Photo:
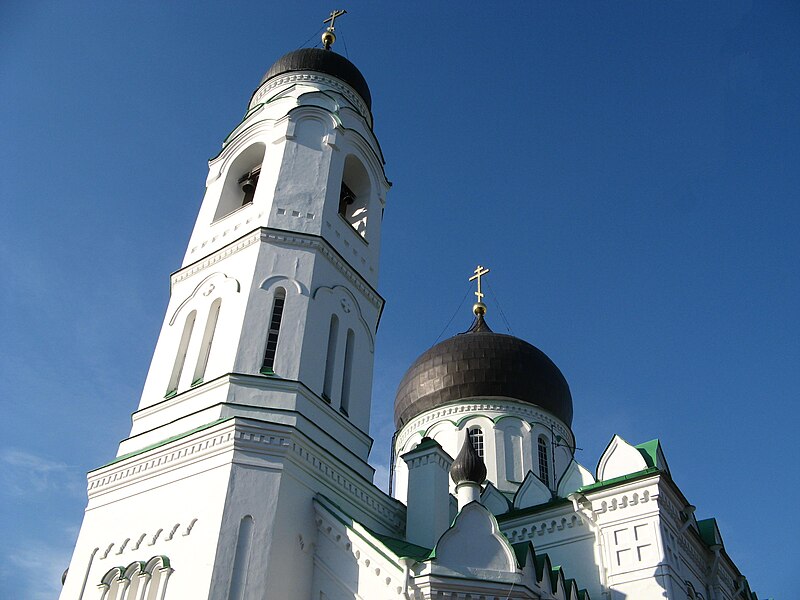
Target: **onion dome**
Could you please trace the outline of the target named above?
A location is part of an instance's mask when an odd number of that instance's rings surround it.
[[[466,435],[461,449],[451,466],[450,471],[450,476],[455,484],[466,482],[471,482],[480,485],[485,481],[487,474],[487,470],[484,462],[475,449],[470,439],[469,435]]]
[[[567,382],[559,369],[542,351],[525,341],[513,336],[493,332],[485,322],[484,311],[475,309],[476,318],[469,330],[441,342],[422,354],[407,371],[401,382],[396,396],[394,412],[395,423],[398,430],[416,416],[428,410],[471,398],[500,398],[534,405],[552,414],[567,425],[571,426],[573,411],[571,394]]]
[[[346,83],[355,90],[364,101],[368,109],[371,110],[371,95],[366,80],[354,64],[344,57],[330,50],[315,48],[302,48],[288,53],[276,61],[265,74],[261,81],[260,85],[273,78],[289,72],[310,71],[326,74],[334,77]]]

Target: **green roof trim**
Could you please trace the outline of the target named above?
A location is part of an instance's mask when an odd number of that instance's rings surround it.
[[[225,417],[187,431],[162,440],[135,451],[119,456],[99,468],[103,468],[157,448],[172,442],[189,436],[196,433],[212,427],[218,424],[234,418],[235,417]]]
[[[418,559],[413,556],[406,556],[422,562],[427,559],[427,553],[433,553],[426,549],[392,537],[377,533],[351,517],[348,513],[328,498],[321,494],[317,494],[316,502],[325,508],[330,515],[358,536],[382,556],[398,568],[403,568],[399,563],[380,548],[375,542],[377,542],[397,558],[407,557],[396,552],[394,547],[406,552],[418,551],[426,553],[425,557]]]
[[[369,533],[400,558],[411,558],[419,562],[422,562],[428,559],[432,552],[432,550],[413,544],[409,542],[381,534],[373,531],[362,525]]]
[[[583,486],[577,490],[581,492],[594,491],[613,486],[617,484],[640,479],[649,476],[660,473],[660,469],[656,467],[649,467],[643,470],[629,474]]]
[[[538,513],[564,504],[570,504],[569,500],[565,498],[554,498],[547,502],[535,506],[518,509],[513,509],[496,517],[498,521],[505,521],[516,518]]]
[[[647,442],[634,446],[642,455],[648,467],[655,467],[659,468],[664,466],[659,464],[658,455],[660,443],[659,439],[656,438]]]
[[[431,448],[441,448],[440,444],[433,439],[428,437],[424,437],[418,445],[413,449],[408,452],[413,452],[430,449]]]

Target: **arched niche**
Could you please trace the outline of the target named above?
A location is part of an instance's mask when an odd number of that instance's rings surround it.
[[[217,208],[214,215],[214,221],[219,219],[239,208],[253,203],[266,148],[265,144],[257,142],[244,149],[233,161],[228,168]]]
[[[345,160],[340,191],[338,213],[364,239],[369,240],[368,231],[369,220],[373,217],[371,200],[372,194],[372,184],[368,173],[361,160],[351,153]]]

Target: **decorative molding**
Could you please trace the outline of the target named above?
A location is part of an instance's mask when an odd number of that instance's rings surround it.
[[[152,536],[151,540],[147,544],[147,546],[152,546],[156,544],[161,534],[165,529],[159,528]],[[148,536],[146,532],[140,535],[136,543],[130,549],[131,553],[137,551],[140,547],[143,540]],[[119,549],[113,555],[122,555],[132,538],[128,537],[119,545]],[[164,542],[171,541],[175,533],[180,526],[180,523],[176,523],[171,530],[167,537],[163,539]],[[100,560],[106,559],[115,545],[112,541],[108,546],[105,552],[100,556]],[[183,535],[187,537],[198,520],[194,518]]]
[[[323,292],[327,292],[333,295],[336,291],[340,291],[346,296],[341,299],[340,304],[343,312],[347,314],[352,312],[354,306],[356,316],[366,332],[368,337],[370,352],[374,354],[374,339],[372,330],[362,314],[360,306],[357,299],[347,287],[339,285],[333,286],[320,286],[315,289],[311,296],[312,299],[316,299],[318,293]]]
[[[329,260],[334,267],[380,311],[385,301],[368,285],[364,281],[329,245],[324,239],[317,236],[311,237],[306,237],[286,231],[261,228],[262,240],[310,249],[315,251]]]
[[[575,513],[567,516],[534,520],[528,525],[505,529],[503,531],[511,543],[516,543],[533,540],[537,536],[541,537],[548,534],[578,527],[583,527],[585,523],[583,518]]]
[[[359,574],[370,574],[378,578],[381,584],[398,594],[402,593],[402,581],[403,573],[400,566],[371,545],[368,541],[364,541],[361,534],[342,523],[335,517],[322,508],[315,502],[316,522],[318,532],[344,552],[350,554],[359,566]],[[353,592],[358,592],[341,581],[330,566],[328,565],[315,553],[315,566],[322,566],[328,575],[334,578]]]
[[[171,286],[189,278],[195,274],[216,264],[222,260],[260,241],[261,237],[260,230],[257,229],[239,239],[229,244],[200,260],[187,266],[172,274],[170,280]],[[195,248],[190,251],[194,252]]]
[[[385,301],[373,289],[322,237],[312,234],[302,234],[259,226],[250,233],[196,262],[172,274],[171,279],[171,286],[185,280],[199,272],[212,266],[224,259],[260,241],[285,244],[315,251],[326,258],[369,302],[380,311]]]
[[[172,316],[168,322],[171,327],[174,324],[178,315],[196,296],[199,292],[206,298],[216,291],[217,286],[211,279],[223,279],[219,282],[220,288],[224,287],[233,290],[234,293],[238,293],[241,287],[239,281],[221,272],[215,272],[205,277],[181,303],[175,310]],[[221,288],[216,297],[222,297],[223,291]]]
[[[652,499],[658,498],[658,495],[652,495],[648,490],[644,490],[641,494],[634,492],[629,495],[627,493],[614,497],[609,500],[605,499],[599,502],[599,506],[594,509],[597,514],[603,514],[607,512],[611,512],[624,509],[649,502]]]
[[[351,475],[313,452],[296,438],[296,430],[290,427],[263,424],[255,425],[234,420],[227,420],[217,426],[111,465],[90,474],[88,490],[90,498],[158,474],[184,466],[188,463],[231,450],[245,449],[269,455],[290,457],[293,462],[338,492],[378,520],[385,522],[399,531],[404,524],[403,505],[387,497],[363,478]],[[152,545],[160,534],[161,529],[153,539]]]

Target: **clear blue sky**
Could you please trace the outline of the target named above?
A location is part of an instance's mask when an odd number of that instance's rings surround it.
[[[380,292],[387,300],[376,351],[372,461],[380,467],[388,460],[393,394],[406,367],[435,341],[464,297],[470,272],[478,262],[489,266],[488,317],[495,330],[505,331],[501,308],[515,334],[539,346],[559,365],[573,390],[578,459],[591,470],[614,432],[634,443],[660,437],[676,481],[702,517],[717,516],[729,552],[761,597],[790,598],[796,589],[798,524],[791,507],[800,490],[797,399],[800,395],[800,241],[800,4],[793,2],[686,1],[462,3],[384,3],[349,1],[336,48],[360,67],[373,92],[375,123],[393,185],[385,214]],[[85,472],[110,460],[129,429],[168,298],[168,274],[180,264],[204,189],[206,162],[241,118],[253,87],[274,60],[312,37],[332,5],[316,2],[38,2],[5,0],[0,7],[0,169],[3,213],[0,222],[0,400],[0,598],[52,598],[68,560],[85,504]],[[466,302],[444,335],[467,328],[471,316]]]

